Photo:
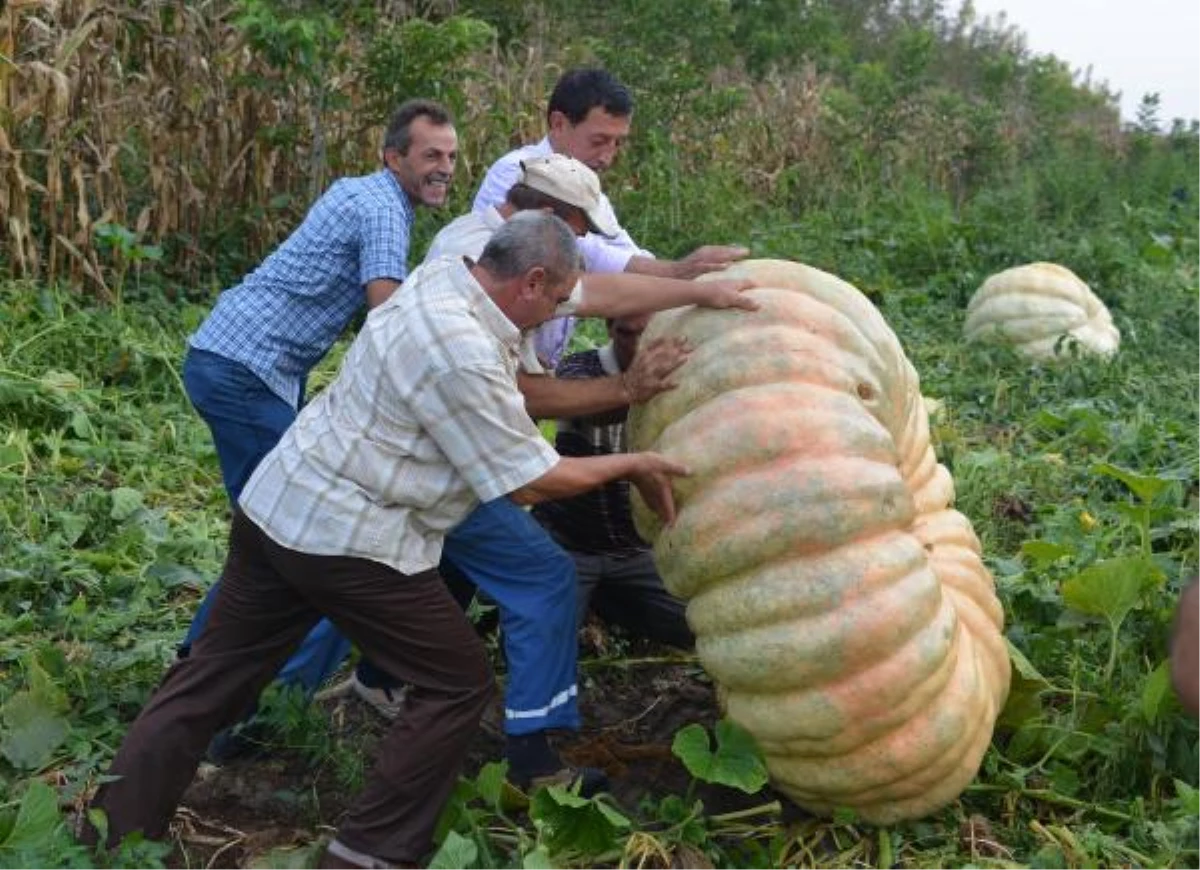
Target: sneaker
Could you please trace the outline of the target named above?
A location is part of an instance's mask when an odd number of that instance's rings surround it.
[[[351,687],[354,693],[384,718],[390,721],[396,719],[404,709],[406,700],[407,686],[403,685],[391,688],[385,687],[370,687],[361,682],[356,673],[350,677]]]

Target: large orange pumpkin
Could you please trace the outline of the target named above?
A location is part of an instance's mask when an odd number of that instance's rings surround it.
[[[666,530],[639,501],[634,504],[640,531],[654,546],[656,562],[671,593],[686,600],[701,662],[716,683],[725,713],[759,739],[775,786],[801,805],[819,814],[850,807],[864,820],[883,824],[924,815],[954,800],[975,776],[1008,691],[1010,671],[998,601],[970,522],[951,507],[954,483],[933,454],[917,374],[882,316],[856,288],[830,274],[793,262],[763,260],[741,263],[720,274],[751,277],[762,309],[754,313],[684,307],[656,315],[642,340],[684,335],[694,347],[675,388],[630,412],[630,449],[656,450],[691,467],[692,475],[674,482],[679,520]]]

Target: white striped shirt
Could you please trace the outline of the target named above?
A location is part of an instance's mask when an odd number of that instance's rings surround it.
[[[487,295],[460,258],[434,260],[417,269],[391,298],[371,312],[332,384],[304,409],[273,451],[260,464],[243,491],[239,506],[265,533],[282,546],[310,554],[356,556],[380,562],[409,575],[437,565],[444,536],[479,503],[505,495],[548,472],[559,459],[527,414],[515,382],[520,332]]]

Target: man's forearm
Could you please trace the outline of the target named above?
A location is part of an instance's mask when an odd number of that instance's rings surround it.
[[[625,268],[625,274],[637,274],[667,278],[674,278],[678,276],[680,270],[677,261],[639,255],[633,255],[627,262]]]
[[[623,272],[619,273],[585,273],[582,277],[583,295],[577,314],[583,316],[614,318],[643,314],[706,301],[711,289],[695,281],[668,277]]]
[[[622,378],[616,375],[581,379],[560,379],[544,375],[530,375],[522,372],[518,374],[518,385],[525,399],[526,412],[532,417],[539,419],[588,416],[621,408],[629,404],[630,398],[624,386]]]
[[[562,457],[554,467],[540,478],[510,493],[510,498],[518,504],[529,505],[549,500],[568,498],[596,488],[615,480],[626,478],[637,470],[640,454],[615,454],[611,455],[580,458]]]
[[[369,281],[365,288],[367,307],[373,309],[385,301],[401,286],[401,282],[391,279],[382,278]]]

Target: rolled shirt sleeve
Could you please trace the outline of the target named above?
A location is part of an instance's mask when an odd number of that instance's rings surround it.
[[[401,210],[374,208],[366,211],[362,217],[359,262],[359,275],[362,286],[376,279],[389,279],[403,282],[407,275],[407,261],[409,250],[409,224]]]
[[[606,211],[610,220],[620,228],[618,235],[610,240],[592,232],[579,240],[579,249],[584,258],[586,270],[590,272],[607,273],[621,272],[625,270],[629,260],[635,255],[653,258],[653,254],[637,245],[627,231],[618,222],[608,197],[601,194],[601,211]]]

